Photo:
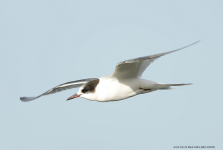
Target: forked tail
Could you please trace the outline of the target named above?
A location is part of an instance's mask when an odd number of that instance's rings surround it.
[[[185,83],[181,84],[156,84],[156,85],[159,90],[172,89],[171,86],[181,86],[188,85],[192,85],[192,83]]]

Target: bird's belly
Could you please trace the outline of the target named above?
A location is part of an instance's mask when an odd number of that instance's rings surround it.
[[[116,84],[108,86],[105,88],[100,89],[100,92],[99,91],[98,89],[98,93],[99,93],[101,94],[98,94],[95,100],[104,102],[109,101],[115,101],[125,99],[136,95],[135,90],[133,87],[130,87],[124,84],[119,83],[117,84],[116,82]]]
[[[155,82],[138,78],[131,78],[129,79],[124,79],[120,81],[116,79],[107,80],[103,80],[99,82],[99,84],[96,89],[96,93],[90,97],[86,97],[87,99],[92,100],[103,102],[111,101],[115,101],[124,99],[140,94],[149,93],[152,86]]]

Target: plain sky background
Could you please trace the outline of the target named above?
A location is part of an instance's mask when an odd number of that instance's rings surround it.
[[[141,0],[133,1],[115,0],[111,1],[97,0],[92,1],[78,0],[0,0],[0,61],[1,69],[0,88],[1,92],[0,109],[0,150],[7,150],[150,150],[171,150],[175,146],[215,146],[215,149],[223,150],[223,98],[222,94],[223,34],[223,1],[219,0]],[[164,90],[136,96],[122,101],[101,103],[79,98],[66,102],[67,98],[76,93],[78,89],[69,90],[40,98],[34,101],[25,103],[20,101],[19,96],[36,96],[62,83],[86,78],[99,77],[112,74],[117,63],[124,60],[163,52],[176,49],[190,44],[201,39],[199,43],[186,49],[170,54],[160,58],[150,65],[144,73],[142,78],[164,83],[195,83],[190,86],[186,86],[176,90]]]

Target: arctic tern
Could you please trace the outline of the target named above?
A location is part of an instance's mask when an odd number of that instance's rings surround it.
[[[77,93],[68,98],[67,100],[70,100],[74,98],[81,97],[90,100],[102,102],[112,101],[116,101],[121,100],[141,94],[149,93],[158,90],[171,89],[171,86],[180,86],[189,85],[192,83],[170,84],[165,84],[140,78],[142,74],[151,63],[158,58],[167,54],[183,49],[192,45],[196,44],[197,42],[189,45],[178,49],[162,53],[141,57],[120,62],[116,66],[115,70],[112,75],[108,76],[104,76],[100,78],[91,78],[73,81],[65,83],[55,87],[40,95],[36,97],[21,97],[20,100],[24,102],[30,101],[38,98],[42,96],[51,94],[65,90],[69,89],[74,88],[80,87]]]

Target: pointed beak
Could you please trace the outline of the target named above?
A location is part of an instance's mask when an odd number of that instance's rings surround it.
[[[67,101],[75,98],[80,97],[80,95],[76,94],[72,96],[67,99]]]

